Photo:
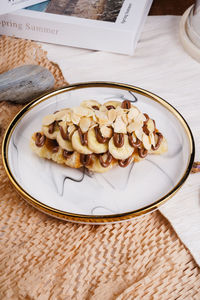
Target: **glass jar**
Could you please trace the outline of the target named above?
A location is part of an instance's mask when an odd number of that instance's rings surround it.
[[[186,10],[181,19],[180,26],[180,39],[185,50],[195,59],[199,62],[200,62],[200,0],[196,0],[194,5],[193,5]]]
[[[199,48],[200,48],[200,0],[196,0],[195,4],[194,5],[191,9],[187,20],[186,27],[187,33],[192,42]]]

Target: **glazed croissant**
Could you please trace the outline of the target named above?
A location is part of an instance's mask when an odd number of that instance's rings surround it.
[[[167,151],[167,141],[156,127],[156,122],[145,113],[141,113],[137,107],[131,104],[128,99],[122,102],[116,101],[111,101],[101,104],[94,100],[88,100],[83,102],[77,107],[63,109],[45,117],[42,123],[42,130],[33,134],[31,141],[31,147],[34,152],[41,157],[53,160],[57,163],[66,165],[73,168],[79,168],[83,166],[94,172],[103,172],[107,171],[116,165],[123,167],[127,167],[130,163],[139,161],[144,158],[149,154],[161,154]]]

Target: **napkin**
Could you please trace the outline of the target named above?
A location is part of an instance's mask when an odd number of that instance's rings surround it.
[[[135,52],[133,56],[129,56],[98,51],[94,51],[69,47],[46,44],[42,43],[42,47],[48,52],[48,58],[59,64],[64,75],[70,83],[100,80],[114,81],[132,84],[151,91],[160,96],[177,108],[187,121],[193,133],[196,146],[196,155],[195,160],[200,160],[198,148],[200,150],[200,124],[199,120],[200,106],[200,64],[193,59],[184,51],[179,38],[179,30],[180,16],[148,16],[142,34]],[[182,241],[189,250],[198,264],[200,265],[200,203],[199,174],[191,174],[182,188],[173,198],[160,208],[161,213],[170,221],[174,229]]]

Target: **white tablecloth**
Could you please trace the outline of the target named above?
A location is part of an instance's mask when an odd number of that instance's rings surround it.
[[[187,121],[192,130],[195,139],[196,147],[196,155],[195,160],[200,160],[200,123],[199,119],[200,111],[200,64],[191,58],[183,49],[179,39],[179,27],[180,17],[176,16],[149,16],[146,21],[143,31],[134,56],[129,56],[75,48],[46,44],[42,44],[43,49],[48,50],[48,58],[53,61],[58,63],[67,81],[71,83],[87,81],[102,80],[114,81],[132,84],[151,91],[165,99],[177,108]],[[161,212],[171,223],[180,238],[192,254],[198,264],[200,265],[200,190],[199,184],[200,174],[191,174],[182,189],[168,202],[160,208]]]

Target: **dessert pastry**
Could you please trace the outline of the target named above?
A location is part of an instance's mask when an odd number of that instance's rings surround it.
[[[75,168],[79,168],[83,166],[95,172],[103,172],[107,171],[116,165],[120,167],[125,167],[134,161],[137,162],[145,158],[149,154],[161,154],[167,151],[167,144],[166,140],[156,127],[156,122],[145,113],[141,113],[138,108],[132,105],[130,101],[126,100],[122,102],[116,101],[111,101],[101,104],[93,99],[87,101],[83,101],[79,107],[69,108],[63,109],[43,118],[42,126],[42,130],[33,134],[31,141],[31,148],[39,157],[50,159],[60,164],[65,164],[70,167]]]

